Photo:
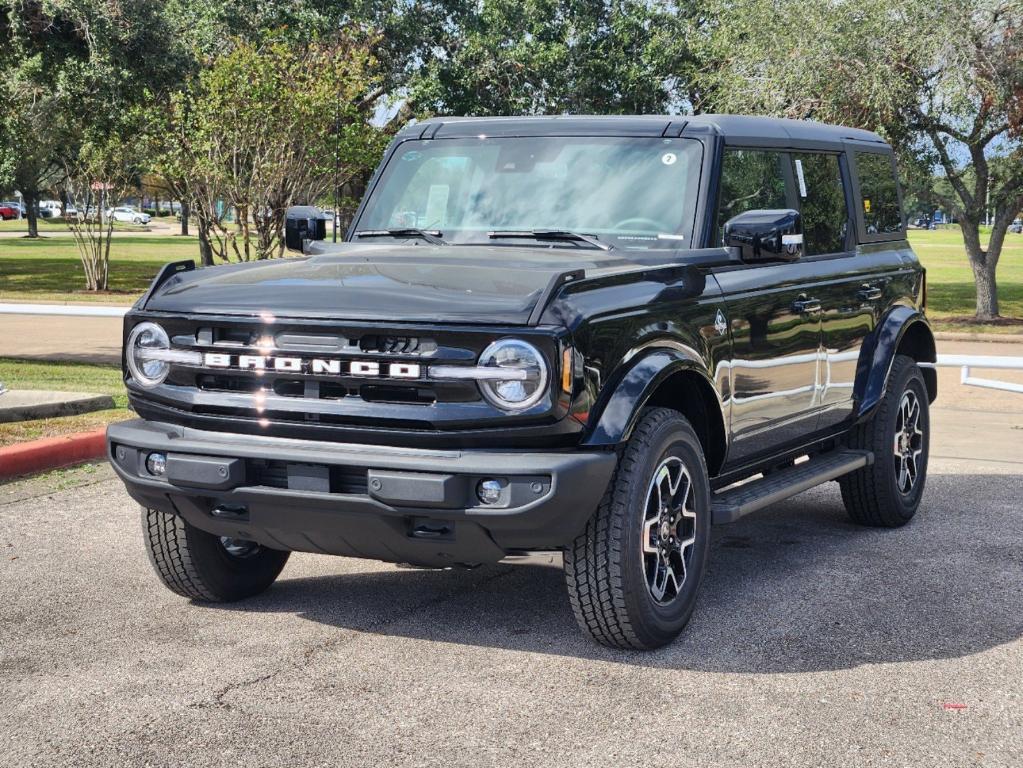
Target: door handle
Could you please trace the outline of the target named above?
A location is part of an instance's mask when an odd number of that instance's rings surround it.
[[[815,298],[802,298],[793,302],[793,310],[799,313],[806,314],[818,313],[821,309],[821,301]]]
[[[881,298],[883,294],[881,287],[867,285],[863,285],[857,293],[857,298],[862,301],[873,301]]]

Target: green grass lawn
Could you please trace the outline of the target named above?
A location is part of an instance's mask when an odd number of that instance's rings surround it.
[[[908,239],[927,271],[928,315],[938,329],[996,332],[1023,332],[1023,235],[1007,233],[997,271],[1001,315],[1016,321],[995,325],[978,325],[972,319],[975,309],[976,294],[960,231],[956,228],[936,231],[910,230]]]
[[[125,236],[114,237],[111,242],[110,291],[102,293],[84,291],[84,275],[77,247],[73,239],[65,237],[35,240],[0,238],[0,301],[19,302],[47,301],[102,302],[129,306],[145,290],[162,265],[170,261],[198,258],[197,238],[174,236]]]
[[[65,362],[51,363],[0,358],[0,379],[8,389],[39,389],[59,391],[80,391],[112,395],[116,408],[73,416],[0,424],[0,446],[41,438],[95,429],[110,423],[132,417],[119,367]]]
[[[196,239],[177,236],[139,236],[123,235],[113,239],[111,249],[111,291],[100,294],[83,291],[83,275],[77,249],[72,239],[55,237],[32,240],[17,238],[0,238],[0,301],[50,301],[101,302],[128,305],[144,291],[161,266],[169,261],[199,257]],[[940,329],[1003,332],[1023,331],[1023,235],[1008,234],[998,269],[998,279],[1002,314],[1019,322],[996,325],[978,325],[971,322],[975,299],[973,281],[958,228],[936,231],[910,230],[910,242],[928,271],[928,312]]]

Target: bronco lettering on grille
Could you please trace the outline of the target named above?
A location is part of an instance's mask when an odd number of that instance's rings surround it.
[[[346,361],[331,359],[252,355],[235,355],[220,353],[204,353],[204,366],[209,368],[266,371],[270,370],[282,373],[305,373],[335,375],[345,375],[372,378],[384,377],[410,379],[421,378],[421,368],[419,364],[405,363],[382,364],[375,361]]]

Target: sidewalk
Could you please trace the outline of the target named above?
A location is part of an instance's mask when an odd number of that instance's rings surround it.
[[[164,236],[180,235],[180,224],[177,220],[155,219],[145,229],[127,230],[115,229],[111,235],[116,239],[122,237],[155,236]],[[72,232],[65,227],[61,229],[39,228],[39,239],[60,238],[72,237]],[[23,229],[15,230],[0,230],[0,239],[8,239],[23,238],[27,236],[27,222]],[[195,229],[191,226],[190,230],[194,235]]]
[[[0,314],[0,357],[14,357],[33,360],[68,361],[120,365],[122,340],[121,331],[123,320],[118,318],[72,317]]]

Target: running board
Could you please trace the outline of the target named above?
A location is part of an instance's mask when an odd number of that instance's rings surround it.
[[[873,463],[873,454],[869,451],[840,449],[816,456],[805,462],[774,472],[759,479],[748,482],[738,487],[715,494],[712,503],[712,519],[714,524],[724,524],[733,522],[745,515],[758,510]]]

